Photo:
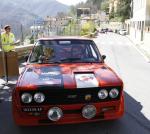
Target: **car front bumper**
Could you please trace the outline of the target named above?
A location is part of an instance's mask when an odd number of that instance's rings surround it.
[[[93,103],[89,103],[90,105],[94,105],[96,108],[97,109],[96,116],[91,119],[85,119],[82,115],[82,109],[85,105],[89,105],[87,104],[81,104],[63,105],[52,105],[46,106],[48,105],[38,106],[31,106],[25,107],[17,105],[15,101],[13,101],[13,114],[14,120],[17,125],[24,126],[35,126],[42,125],[61,124],[70,124],[88,122],[93,122],[103,120],[108,120],[117,119],[124,115],[124,97],[122,96],[120,100],[116,101],[106,102]],[[62,109],[63,113],[63,117],[58,121],[54,122],[50,120],[49,120],[47,115],[48,111],[51,107],[58,107]],[[37,108],[41,110],[41,111],[36,112],[31,110],[25,111],[22,110],[25,108],[33,108],[31,109]]]

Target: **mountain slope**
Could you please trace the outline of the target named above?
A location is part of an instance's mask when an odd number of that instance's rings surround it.
[[[49,16],[54,16],[58,13],[56,12],[67,12],[69,8],[69,7],[63,4],[58,2],[59,1],[53,0],[33,0],[29,2],[26,1],[28,0],[12,0],[16,3],[19,3],[20,6],[26,10],[27,10],[37,15],[42,17]],[[7,0],[9,1],[11,0]]]
[[[60,3],[55,0],[30,0],[32,1],[26,0],[2,0],[0,3],[0,25],[4,25],[7,24],[12,25],[14,31],[19,37],[19,35],[21,31],[21,24],[25,30],[26,29],[30,27],[29,26],[33,25],[34,20],[39,16],[44,17],[49,15],[50,16],[55,16],[57,13],[58,12],[64,11],[65,13],[69,8],[69,7]]]
[[[2,3],[0,6],[0,19],[3,24],[5,23],[9,23],[16,22],[24,24],[22,25],[27,25],[36,17],[38,16],[34,14],[24,9],[23,9],[16,4],[13,3],[12,5],[11,1],[9,4],[9,2],[7,3]]]
[[[28,27],[33,24],[34,19],[38,16],[26,10],[21,8],[18,4],[11,1],[5,0],[6,1],[1,1],[0,8],[0,25],[3,26],[7,24],[11,25],[13,29],[13,31],[18,38],[19,38],[21,31],[21,25],[22,25],[24,29],[22,30],[26,31],[27,27]]]

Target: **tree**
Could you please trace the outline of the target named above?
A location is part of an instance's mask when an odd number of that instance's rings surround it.
[[[80,34],[83,35],[87,35],[92,33],[93,31],[94,33],[95,28],[95,24],[91,21],[89,21],[87,22],[82,25],[81,32]]]
[[[109,19],[112,19],[116,16],[113,15],[115,15],[114,11],[114,7],[112,7],[112,10],[109,15]]]
[[[56,16],[56,17],[60,18],[64,18],[66,15],[66,13],[62,12],[58,12]]]
[[[75,6],[71,6],[70,9],[69,15],[73,16],[74,15],[76,14],[76,7]]]
[[[109,16],[110,19],[118,21],[124,22],[125,20],[130,18],[131,10],[131,5],[130,7],[131,3],[131,0],[119,0],[117,8],[117,10],[115,13],[114,9],[112,10]]]
[[[87,3],[91,3],[97,7],[97,9],[101,9],[101,6],[100,6],[102,2],[106,1],[108,0],[87,0]]]
[[[110,0],[87,0],[87,2],[83,3],[85,2],[81,2],[75,6],[71,6],[70,11],[70,13],[68,14],[75,15],[76,15],[76,12],[77,8],[90,8],[91,9],[91,13],[96,13],[98,12],[96,11],[101,9],[101,8],[100,4],[101,6],[102,2],[108,1],[107,2]]]
[[[117,10],[117,11],[114,16],[117,17],[121,17],[121,21],[124,22],[125,20],[130,18],[131,6],[130,8],[131,0],[119,0],[119,4]]]
[[[109,2],[110,1],[107,0],[103,1],[100,5],[100,9],[106,12],[107,13],[109,13]]]

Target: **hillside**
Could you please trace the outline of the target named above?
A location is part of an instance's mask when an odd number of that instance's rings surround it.
[[[18,36],[19,37],[21,30],[21,25],[23,26],[24,30],[28,29],[29,31],[29,26],[33,25],[34,20],[39,16],[44,17],[48,15],[51,16],[55,16],[57,13],[62,11],[67,12],[69,8],[69,7],[60,3],[55,0],[30,0],[32,1],[24,0],[2,0],[0,6],[0,25],[2,26],[6,24],[12,25],[13,29],[13,30]]]
[[[53,0],[33,0],[29,2],[26,1],[28,0],[13,0],[14,2],[19,3],[21,7],[39,16],[44,17],[49,15],[50,16],[54,16],[58,13],[56,12],[66,12],[68,11],[69,7],[63,4],[58,2],[59,1]]]

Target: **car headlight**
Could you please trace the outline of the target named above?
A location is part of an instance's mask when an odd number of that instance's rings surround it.
[[[40,103],[44,102],[45,98],[45,95],[42,93],[36,93],[34,96],[34,101],[38,103]]]
[[[114,88],[110,90],[109,95],[111,98],[116,98],[119,94],[119,93],[118,89]]]
[[[30,103],[31,103],[32,99],[32,95],[28,93],[23,93],[21,96],[21,98],[22,102],[27,104]]]
[[[62,110],[60,108],[56,107],[52,107],[48,112],[48,118],[52,121],[57,121],[62,118],[63,114]]]
[[[93,105],[87,105],[83,107],[82,112],[82,116],[87,119],[91,119],[91,118],[95,117],[96,113],[96,111],[97,111],[95,106]]]
[[[108,94],[107,90],[105,89],[103,89],[99,91],[98,94],[99,99],[103,99],[107,98]]]

